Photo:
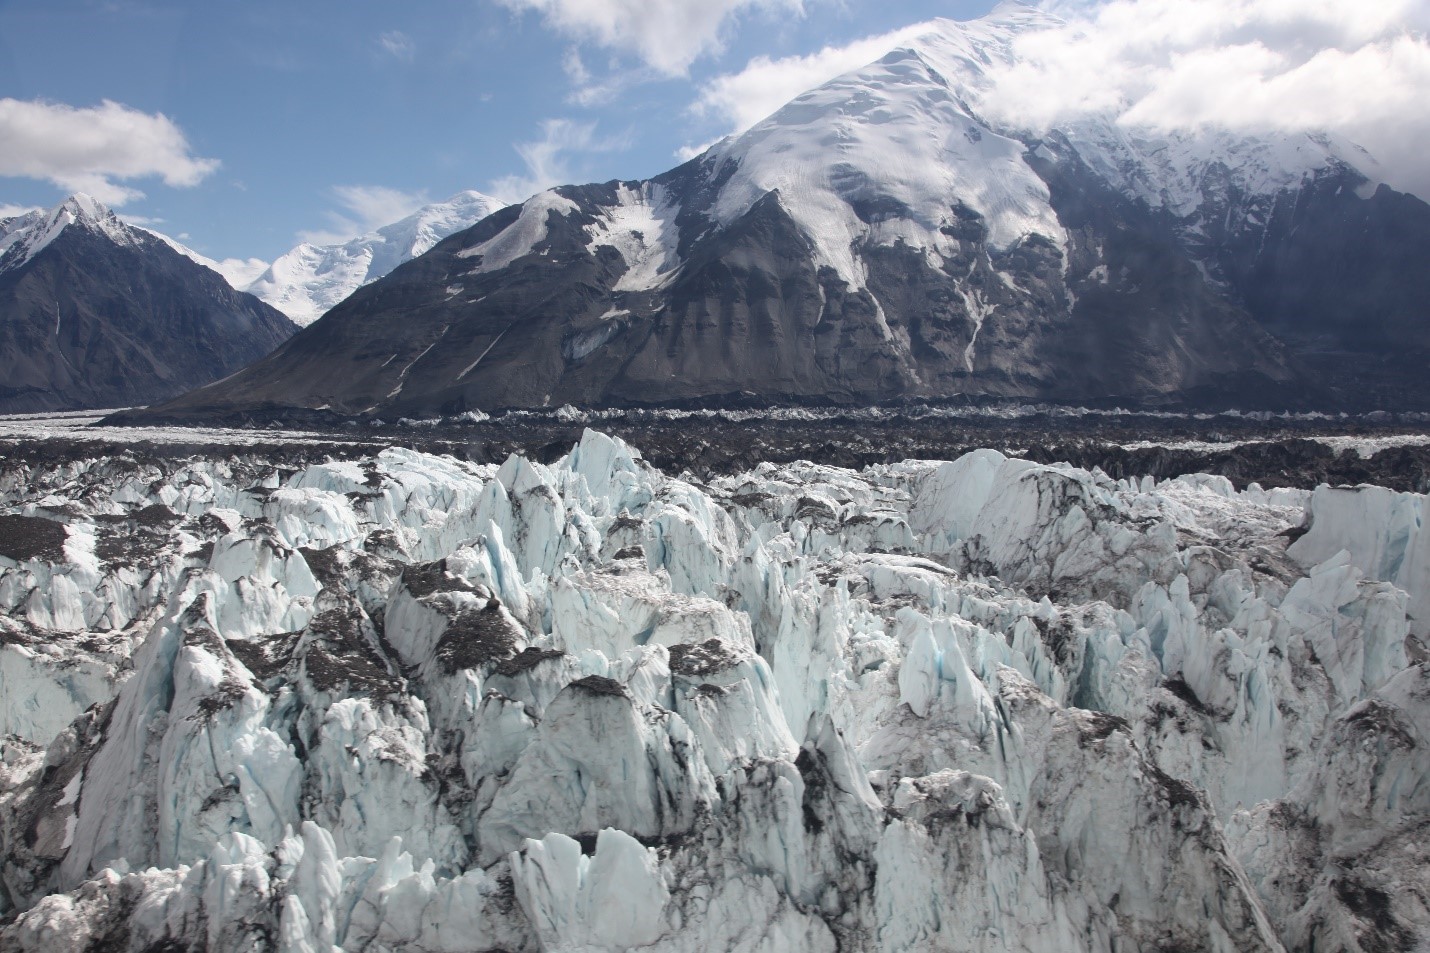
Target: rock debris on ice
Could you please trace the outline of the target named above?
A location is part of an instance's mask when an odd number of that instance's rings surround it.
[[[394,448],[366,458],[287,469],[261,452],[143,464],[123,455],[13,469],[0,476],[0,949],[552,951],[1406,950],[1427,935],[1430,707],[1424,497],[1369,488],[1237,492],[1220,477],[1127,480],[980,451],[948,463],[911,462],[852,471],[799,462],[700,483],[660,475],[623,443],[592,432],[550,466],[513,457],[498,469]]]

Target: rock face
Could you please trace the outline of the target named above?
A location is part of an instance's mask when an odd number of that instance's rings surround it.
[[[0,413],[134,406],[162,400],[230,374],[273,350],[297,329],[283,315],[251,296],[233,290],[221,276],[183,256],[161,238],[123,223],[94,198],[77,194],[52,210],[0,221]]]
[[[288,406],[415,417],[514,407],[761,401],[841,403],[967,395],[1158,405],[1397,407],[1430,402],[1422,372],[1427,346],[1425,255],[1430,252],[1430,205],[1383,189],[1364,199],[1366,155],[1346,142],[1306,135],[1156,134],[1092,116],[1037,135],[985,117],[980,103],[992,73],[1015,60],[1017,39],[1048,26],[1045,14],[1006,6],[983,21],[937,23],[929,33],[868,66],[804,94],[745,133],[652,180],[554,189],[503,210],[359,292],[263,364],[164,408],[173,417]],[[1373,365],[1379,385],[1367,389],[1360,376]]]
[[[406,451],[294,468],[252,454],[151,463],[115,456],[0,472],[0,948],[8,950],[822,951],[1406,950],[1427,933],[1430,701],[1422,610],[1429,587],[1418,520],[1425,497],[1378,491],[1236,490],[1222,477],[1125,480],[978,451],[946,464],[911,462],[852,471],[806,464],[770,465],[701,485],[660,475],[621,442],[591,432],[550,467],[514,457],[498,468]]]
[[[241,287],[281,311],[301,327],[310,324],[362,286],[388,274],[399,265],[428,251],[443,238],[468,228],[504,206],[503,202],[475,191],[464,191],[442,202],[430,204],[400,220],[342,244],[316,245],[304,242],[278,258],[256,278]]]

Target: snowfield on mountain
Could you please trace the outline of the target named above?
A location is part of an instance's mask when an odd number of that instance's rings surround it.
[[[299,326],[308,326],[363,285],[386,275],[397,266],[428,251],[441,240],[458,231],[465,230],[502,207],[505,203],[470,189],[441,202],[426,205],[400,220],[340,244],[320,245],[304,241],[275,260],[267,269],[238,289],[253,294],[284,313]]]
[[[736,405],[749,398],[776,404],[845,404],[976,395],[1104,406],[1352,410],[1430,407],[1424,371],[1430,352],[1424,301],[1430,298],[1430,204],[1378,184],[1374,157],[1342,138],[1317,133],[1209,128],[1172,132],[1124,124],[1111,113],[1062,118],[1049,129],[1028,129],[997,106],[996,84],[1058,20],[1021,4],[1006,4],[979,21],[936,20],[880,58],[799,95],[752,127],[653,179],[556,186],[484,218],[353,293],[262,362],[159,408],[149,419],[215,420],[300,409],[414,418],[518,408]]]
[[[799,462],[700,481],[660,474],[624,443],[591,431],[551,466],[516,457],[495,468],[397,448],[357,459],[303,463],[253,450],[190,459],[118,454],[50,464],[9,463],[0,475],[0,948],[7,950],[542,951],[1376,951],[1416,949],[1430,930],[1430,672],[1430,551],[1425,496],[1370,487],[1238,490],[1220,476],[1128,480],[981,451],[947,462],[910,461],[855,471]]]

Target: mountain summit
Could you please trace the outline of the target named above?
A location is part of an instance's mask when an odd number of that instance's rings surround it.
[[[282,314],[247,294],[235,291],[219,275],[187,258],[158,236],[120,221],[111,210],[92,197],[79,192],[51,209],[0,220],[0,413],[129,406],[165,399],[229,374],[268,353],[297,329]]]
[[[304,242],[283,255],[244,289],[284,312],[301,327],[312,323],[358,288],[386,275],[399,265],[428,251],[443,238],[470,227],[504,206],[502,202],[479,192],[466,190],[442,202],[426,205],[407,217],[342,244],[321,245]]]
[[[176,416],[290,407],[414,416],[509,407],[742,401],[853,402],[968,395],[1147,405],[1358,406],[1430,400],[1422,372],[1430,341],[1423,315],[1430,277],[1418,264],[1430,250],[1430,205],[1371,183],[1368,157],[1351,143],[1308,135],[1156,134],[1090,115],[1037,134],[982,115],[993,68],[1016,57],[1016,38],[1054,22],[1026,6],[1006,5],[982,21],[936,21],[920,38],[798,97],[743,134],[652,180],[560,187],[498,212],[361,290],[259,365],[165,408]]]

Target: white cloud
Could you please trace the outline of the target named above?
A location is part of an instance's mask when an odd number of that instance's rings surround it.
[[[1084,113],[1108,113],[1127,125],[1156,131],[1191,130],[1213,126],[1239,131],[1324,131],[1342,135],[1368,149],[1381,163],[1381,175],[1395,188],[1430,197],[1430,67],[1430,0],[1377,0],[1365,3],[1331,0],[1054,0],[1043,5],[1064,24],[1026,34],[1015,43],[1017,66],[990,65],[991,88],[982,92],[979,107],[987,117],[1005,126],[1036,133]],[[744,130],[804,90],[873,61],[928,27],[916,25],[803,56],[753,59],[740,71],[717,76],[704,87],[691,107],[693,114],[723,122],[732,133]],[[692,146],[681,157],[697,154]]]
[[[410,37],[401,31],[390,31],[382,34],[378,39],[378,43],[382,50],[395,58],[409,63],[415,56],[415,43]]]
[[[580,165],[573,162],[573,157],[620,150],[629,144],[621,137],[597,138],[595,122],[579,122],[568,119],[548,119],[541,122],[542,135],[540,139],[514,145],[526,167],[525,175],[509,175],[493,181],[487,191],[496,198],[513,203],[521,202],[533,194],[556,185],[570,183],[583,177]]]
[[[1430,144],[1430,48],[1424,32],[1430,25],[1430,0],[1376,0],[1375,4],[1326,0],[1107,0],[1056,4],[1052,9],[1066,19],[1066,25],[1026,36],[1015,44],[1020,65],[994,74],[995,84],[982,101],[982,109],[993,119],[1035,132],[1084,112],[1109,112],[1126,126],[1163,131],[1217,127],[1240,131],[1328,131],[1358,142],[1381,160],[1384,178],[1394,187],[1430,196],[1430,173],[1423,160]]]
[[[301,232],[298,239],[317,245],[340,244],[406,217],[431,201],[425,191],[411,192],[380,186],[339,185],[331,190],[343,210],[327,212],[328,228]]]
[[[754,57],[740,72],[720,75],[707,84],[691,108],[696,115],[714,118],[728,124],[730,132],[743,131],[779,108],[791,99],[840,75],[868,64],[929,29],[928,24],[916,24],[898,30],[859,39],[842,46],[824,48],[812,54],[774,59],[763,56]]]
[[[193,187],[218,168],[219,161],[195,156],[181,129],[163,114],[149,114],[105,99],[99,106],[78,108],[58,103],[0,98],[0,175],[46,180],[67,191],[86,191],[112,207],[143,197],[143,193],[122,181],[155,177],[172,187]]]
[[[563,57],[563,70],[573,85],[579,87],[588,85],[591,80],[591,75],[582,58],[579,49],[572,47],[567,49]]]
[[[39,210],[38,206],[26,206],[11,204],[0,204],[0,219],[11,218],[26,214],[30,212]]]
[[[515,11],[537,11],[549,26],[569,36],[632,54],[663,75],[683,75],[690,65],[702,55],[721,49],[721,34],[731,20],[746,12],[762,11],[799,15],[804,13],[804,0],[499,0]]]
[[[703,153],[721,140],[718,138],[696,145],[688,145],[680,147],[675,151],[675,156],[683,163],[695,158]]]
[[[128,224],[147,229],[152,229],[164,223],[165,219],[157,217],[153,217],[134,214],[125,213],[117,215],[121,220]]]
[[[232,287],[244,291],[268,269],[270,263],[257,258],[242,259],[230,258],[215,262],[212,267],[222,275]]]

